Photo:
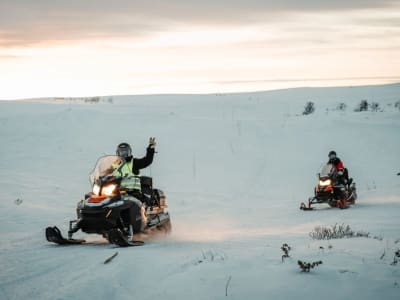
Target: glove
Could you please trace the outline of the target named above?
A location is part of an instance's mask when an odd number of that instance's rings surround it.
[[[336,173],[340,176],[344,175],[343,174],[343,170],[340,170]]]
[[[156,145],[155,137],[150,137],[149,140],[149,148],[154,149]]]

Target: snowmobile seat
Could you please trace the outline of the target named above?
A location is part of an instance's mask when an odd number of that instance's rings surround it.
[[[140,178],[142,193],[145,194],[151,195],[152,190],[153,186],[152,179],[153,178],[145,176],[141,176]]]

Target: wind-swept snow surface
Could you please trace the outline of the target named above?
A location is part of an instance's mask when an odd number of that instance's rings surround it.
[[[400,248],[400,176],[395,175],[400,172],[400,85],[362,87],[297,89],[244,94],[144,96],[127,96],[85,99],[47,99],[0,103],[0,234],[0,299],[315,299],[400,299],[400,261],[396,264],[395,252]],[[44,236],[45,226],[56,225],[66,233],[69,220],[75,218],[75,205],[89,189],[88,176],[98,156],[114,153],[116,145],[122,141],[132,143],[135,156],[144,156],[149,136],[157,136],[157,152],[153,165],[141,173],[153,176],[155,185],[166,192],[173,228],[172,234],[166,239],[147,238],[145,247],[117,248],[96,235],[75,234],[94,242],[88,245],[63,247],[48,243]],[[359,197],[355,206],[346,210],[332,209],[322,205],[317,211],[305,212],[299,210],[300,203],[312,195],[317,173],[330,150],[335,150],[348,168],[357,185]],[[369,237],[350,238],[331,240],[312,240],[308,234],[317,226],[331,226],[335,224],[347,224],[355,231],[369,232]],[[297,260],[324,262],[307,273],[301,272]],[[354,112],[361,100],[380,104],[374,111]],[[313,102],[315,110],[311,115],[301,115],[307,102]],[[283,263],[281,247],[285,242],[292,248]],[[102,263],[117,251],[118,255],[108,264]]]

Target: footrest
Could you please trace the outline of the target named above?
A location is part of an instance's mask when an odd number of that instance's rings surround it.
[[[141,246],[145,243],[142,241],[129,241],[123,234],[119,229],[111,229],[107,234],[109,242],[113,244],[117,245],[121,247],[140,246]]]

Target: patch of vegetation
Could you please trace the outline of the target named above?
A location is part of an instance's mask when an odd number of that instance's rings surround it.
[[[298,259],[298,264],[302,272],[310,272],[310,270],[319,265],[322,264],[322,261],[318,261],[310,263],[311,262],[306,262],[299,260]]]
[[[315,107],[313,102],[310,101],[306,103],[304,110],[302,114],[304,115],[308,115],[313,113],[315,111]]]
[[[287,244],[286,243],[282,245],[281,250],[285,253],[282,256],[282,262],[283,262],[285,258],[289,258],[290,256],[289,257],[289,252],[291,249],[291,247]]]
[[[393,260],[394,261],[390,264],[393,265],[397,265],[397,264],[400,260],[400,249],[399,249],[395,252]]]
[[[312,239],[319,240],[325,240],[345,238],[362,237],[369,237],[370,233],[369,232],[359,231],[356,232],[351,229],[349,225],[342,224],[340,225],[336,224],[330,227],[323,226],[319,226],[315,227],[313,231],[309,233],[309,234]]]
[[[371,111],[375,112],[382,111],[380,108],[380,107],[379,103],[375,102],[372,102],[370,105]]]
[[[356,112],[368,111],[368,109],[369,105],[367,100],[361,100],[361,101],[354,110]]]
[[[342,102],[343,103],[339,103],[337,107],[337,110],[341,111],[345,111],[347,107],[347,105],[346,104]]]
[[[399,100],[395,103],[394,107],[395,105],[395,109],[396,108],[400,110],[400,100]]]

